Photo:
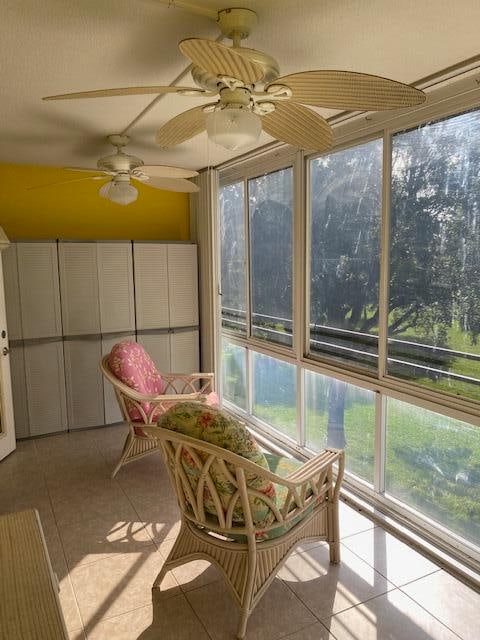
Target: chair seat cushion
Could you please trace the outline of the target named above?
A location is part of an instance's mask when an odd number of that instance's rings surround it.
[[[268,463],[270,471],[281,477],[286,477],[301,467],[302,463],[299,461],[291,458],[265,453],[265,457]],[[269,530],[256,532],[256,538],[259,542],[273,539],[279,537],[287,532],[304,519],[307,515],[311,513],[315,505],[313,502],[301,515],[295,518],[287,524],[282,524]],[[288,488],[283,485],[275,484],[276,500],[276,504],[279,509],[283,507],[288,494]],[[247,543],[247,538],[243,535],[232,535],[231,538],[234,542],[241,543]],[[308,495],[311,495],[311,490]]]
[[[243,457],[268,470],[269,466],[266,458],[251,434],[243,423],[213,406],[209,406],[196,402],[177,403],[157,420],[158,426],[216,445]],[[231,498],[236,491],[236,486],[216,461],[211,468],[211,476],[222,505],[225,514]],[[184,449],[182,455],[182,465],[195,494],[202,466],[208,455],[204,454],[201,460],[195,460],[189,452]],[[252,517],[256,526],[267,526],[273,520],[271,510],[263,500],[254,496],[250,496]],[[254,473],[246,473],[246,482],[249,487],[263,494],[268,498],[275,500],[275,489],[273,483]],[[217,511],[210,489],[205,484],[203,500],[205,511],[217,518]],[[244,524],[243,510],[238,499],[233,512],[233,523]],[[227,463],[227,470],[235,477],[235,467]]]
[[[277,475],[281,477],[286,477],[298,469],[302,466],[302,462],[294,459],[270,454],[265,454],[270,470]],[[262,540],[270,540],[278,537],[287,532],[306,517],[313,509],[314,504],[312,503],[311,507],[306,510],[301,516],[295,518],[287,524],[281,525],[263,533],[263,535],[257,535],[257,539]],[[287,498],[288,490],[284,485],[275,485],[277,506],[281,508],[284,504]],[[311,491],[308,493],[311,495]]]

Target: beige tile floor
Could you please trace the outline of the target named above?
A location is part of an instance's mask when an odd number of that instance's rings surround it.
[[[60,582],[60,598],[71,640],[220,640],[233,638],[238,615],[217,570],[204,561],[192,562],[166,575],[161,592],[152,598],[151,588],[178,531],[178,511],[160,456],[153,455],[124,467],[113,482],[109,476],[122,447],[126,428],[120,426],[48,437],[19,443],[17,451],[0,464],[0,513],[34,506],[39,510],[52,562]],[[307,544],[292,555],[250,618],[248,640],[329,640],[428,640],[480,640],[480,595],[352,509],[341,504],[342,563],[336,567],[329,564],[327,547],[323,543]]]

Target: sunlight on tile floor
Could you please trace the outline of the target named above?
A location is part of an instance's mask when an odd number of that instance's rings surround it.
[[[113,481],[109,475],[119,455],[126,431],[123,425],[20,442],[16,452],[0,463],[0,513],[34,507],[39,511],[52,563],[60,582],[60,598],[71,640],[209,640],[234,639],[238,613],[217,570],[201,559],[167,573],[160,592],[152,598],[151,587],[177,534],[179,513],[160,455],[152,455],[124,467]],[[341,509],[342,565],[330,566],[327,548],[323,543],[307,544],[291,556],[250,618],[247,640],[325,640],[427,640],[480,639],[480,595],[343,503]]]

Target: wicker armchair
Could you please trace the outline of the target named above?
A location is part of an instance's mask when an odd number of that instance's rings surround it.
[[[110,354],[102,358],[100,365],[101,370],[105,378],[113,385],[123,418],[129,426],[129,431],[120,458],[111,475],[113,479],[122,466],[151,453],[157,452],[157,442],[148,436],[143,426],[155,423],[159,416],[174,404],[184,401],[216,402],[216,395],[214,391],[214,374],[210,373],[176,374],[177,373],[159,374],[155,371],[162,381],[163,392],[157,396],[138,392],[120,380],[112,371],[109,363],[110,359]],[[144,374],[144,369],[139,366],[139,375]],[[143,351],[143,346],[134,344]],[[146,358],[150,359],[144,351]]]
[[[248,617],[294,548],[307,539],[326,540],[330,547],[330,559],[333,564],[340,561],[338,510],[339,493],[344,471],[344,451],[328,449],[302,465],[284,458],[278,460],[294,462],[295,470],[282,476],[224,448],[159,426],[147,426],[144,432],[157,440],[164,454],[172,483],[181,511],[181,530],[154,585],[158,588],[168,570],[198,558],[203,558],[213,563],[220,569],[241,612],[237,635],[240,640],[245,637]],[[267,507],[268,516],[261,526],[256,523],[252,505]],[[264,493],[252,487],[251,478],[273,484],[275,490]],[[226,484],[231,488],[225,501],[225,491],[219,492],[219,473],[224,480],[221,484],[224,490]],[[338,464],[336,479],[333,468],[334,462]],[[192,485],[192,471],[198,484]],[[185,468],[185,460],[189,461],[188,475]],[[244,521],[238,521],[239,509]],[[205,505],[207,495],[211,506]]]

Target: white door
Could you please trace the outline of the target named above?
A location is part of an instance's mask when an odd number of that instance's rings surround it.
[[[4,458],[16,448],[12,395],[11,384],[8,339],[7,330],[5,301],[3,285],[3,272],[1,260],[0,261],[0,460]],[[0,237],[0,250],[9,245],[6,237]],[[0,236],[4,236],[3,232],[0,228]]]

